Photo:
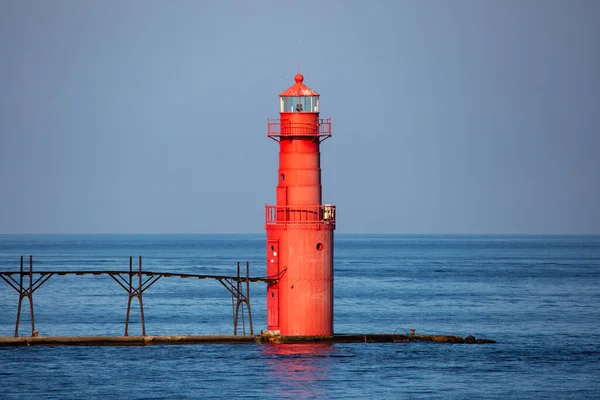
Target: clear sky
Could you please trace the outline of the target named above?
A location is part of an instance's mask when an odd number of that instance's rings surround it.
[[[322,144],[322,175],[324,202],[337,204],[338,231],[342,233],[600,233],[600,1],[509,0],[505,1],[350,1],[126,1],[0,0],[0,233],[258,233],[264,230],[264,204],[275,202],[278,144],[267,138],[266,117],[278,117],[278,94],[293,84],[299,60],[306,84],[321,94],[321,117],[332,117],[333,137]]]

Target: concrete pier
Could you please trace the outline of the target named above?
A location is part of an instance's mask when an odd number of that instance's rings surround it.
[[[0,347],[39,346],[137,346],[160,345],[189,345],[212,344],[287,344],[318,343],[322,344],[329,343],[392,343],[425,342],[461,344],[488,344],[497,342],[487,339],[478,339],[472,336],[464,338],[459,336],[443,335],[399,334],[335,334],[337,335],[323,337],[297,336],[247,335],[196,335],[174,336],[59,336],[37,337],[0,337]]]

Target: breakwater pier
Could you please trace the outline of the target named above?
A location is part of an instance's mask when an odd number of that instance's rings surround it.
[[[310,336],[282,336],[276,332],[265,330],[255,336],[253,327],[250,297],[250,282],[255,282],[268,284],[279,280],[282,276],[258,277],[250,277],[248,262],[237,262],[236,275],[209,275],[190,273],[166,272],[144,270],[141,256],[137,258],[137,265],[134,269],[134,258],[129,256],[129,268],[125,270],[103,269],[70,270],[54,269],[34,270],[32,255],[27,259],[21,255],[19,271],[0,271],[0,278],[18,293],[18,305],[15,326],[15,334],[11,337],[0,337],[0,347],[31,346],[137,346],[160,345],[239,344],[304,344],[357,343],[400,343],[421,342],[463,344],[488,344],[496,341],[466,336],[419,334],[412,328],[410,332],[385,334],[375,333],[356,333]],[[49,278],[69,275],[82,276],[96,276],[109,275],[127,294],[127,304],[124,335],[120,336],[40,336],[35,327],[35,319],[33,295]],[[147,335],[143,307],[143,293],[157,282],[160,278],[207,279],[217,281],[229,291],[232,300],[233,335]],[[129,321],[132,303],[135,298],[139,302],[142,335],[129,335]],[[31,334],[27,336],[20,336],[19,331],[22,308],[24,300],[29,306]],[[77,285],[74,290],[85,290],[85,285]]]

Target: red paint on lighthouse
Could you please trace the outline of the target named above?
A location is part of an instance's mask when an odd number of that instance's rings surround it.
[[[335,206],[322,203],[322,194],[320,160],[320,143],[331,136],[331,119],[319,119],[320,103],[319,94],[303,84],[303,76],[298,73],[295,77],[296,83],[280,95],[280,119],[268,119],[268,136],[279,143],[279,167],[275,206],[266,205],[267,259],[267,276],[279,278],[277,282],[267,285],[267,324],[269,330],[279,330],[282,336],[328,336],[333,334],[333,254],[335,219]]]

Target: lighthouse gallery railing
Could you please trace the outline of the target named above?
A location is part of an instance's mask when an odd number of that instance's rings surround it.
[[[266,216],[265,220],[267,225],[280,224],[325,224],[335,226],[335,217],[336,205],[302,206],[278,206],[266,205]]]
[[[331,136],[332,132],[331,127],[331,118],[319,119],[317,124],[303,123],[293,123],[286,119],[267,118],[268,128],[268,137],[277,140],[281,137],[292,136],[312,136],[319,137],[321,141]]]

